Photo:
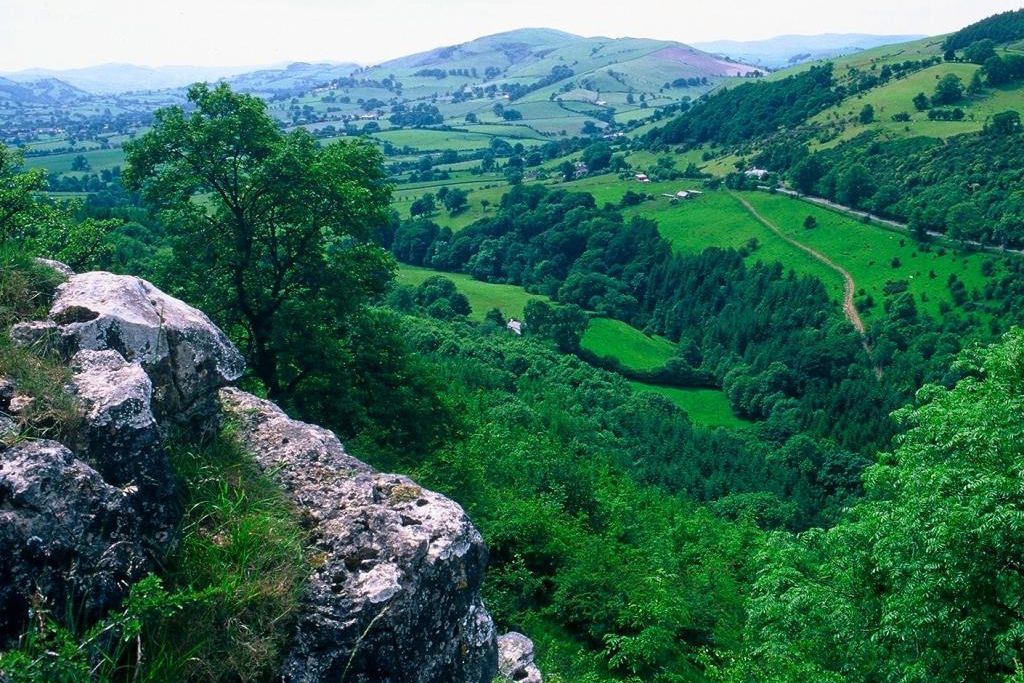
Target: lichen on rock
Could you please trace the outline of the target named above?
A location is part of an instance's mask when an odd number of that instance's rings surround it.
[[[318,427],[292,420],[274,405],[233,388],[220,392],[225,413],[235,424],[238,438],[264,471],[272,475],[292,501],[307,514],[318,562],[312,570],[292,645],[284,666],[283,680],[310,683],[344,680],[354,683],[429,683],[448,681],[463,683],[490,683],[498,669],[494,626],[479,593],[488,554],[480,535],[459,505],[439,494],[421,488],[405,476],[378,473],[346,453],[335,435]]]

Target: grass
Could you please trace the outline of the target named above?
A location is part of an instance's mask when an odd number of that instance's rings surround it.
[[[441,275],[453,281],[461,292],[469,299],[472,311],[469,318],[476,321],[484,320],[486,313],[493,308],[499,308],[506,317],[522,318],[526,303],[533,299],[547,301],[546,297],[529,293],[519,286],[488,283],[476,280],[465,274],[444,272],[410,266],[401,265],[397,279],[399,283],[408,285],[417,286],[433,275]]]
[[[270,680],[277,672],[291,633],[291,621],[309,571],[304,549],[306,540],[297,515],[276,486],[262,474],[250,456],[239,449],[229,430],[206,443],[171,442],[168,449],[182,492],[181,544],[162,566],[162,579],[152,576],[135,585],[122,607],[91,628],[40,608],[15,648],[0,652],[0,671],[13,683],[47,680],[59,683],[83,680],[157,682],[187,680]],[[0,377],[13,378],[18,392],[33,399],[19,418],[19,438],[51,438],[67,442],[81,420],[76,400],[65,389],[71,377],[67,365],[43,349],[25,349],[11,343],[8,331],[14,323],[43,316],[59,279],[52,270],[34,264],[22,254],[0,252]]]
[[[626,216],[636,215],[656,220],[661,234],[672,244],[674,250],[680,253],[697,254],[710,247],[741,249],[756,239],[758,247],[750,251],[748,261],[779,262],[798,273],[816,277],[824,283],[832,297],[840,301],[843,293],[843,281],[836,272],[781,239],[751,216],[737,201],[726,192],[715,191],[705,193],[697,198],[672,204],[668,199],[660,198],[627,210]]]
[[[76,402],[66,388],[70,379],[70,371],[46,348],[24,348],[14,344],[9,337],[10,326],[22,321],[45,317],[54,289],[61,279],[52,270],[34,264],[22,255],[0,252],[0,378],[6,377],[14,382],[17,392],[31,400],[24,409],[14,416],[17,432],[3,437],[3,441],[10,443],[22,438],[63,438],[74,432],[81,419]]]
[[[698,388],[679,388],[654,385],[631,381],[630,383],[635,391],[656,393],[668,399],[688,414],[695,424],[714,427],[741,428],[750,426],[750,422],[737,417],[733,412],[724,393],[718,389]]]
[[[599,357],[612,357],[618,360],[626,369],[638,371],[657,370],[675,355],[676,346],[663,337],[651,337],[621,321],[607,318],[593,318],[590,322],[581,342],[583,348]]]
[[[181,549],[172,557],[163,580],[151,575],[134,585],[123,606],[87,631],[59,622],[42,612],[14,649],[0,653],[0,669],[14,683],[45,680],[59,683],[77,681],[159,683],[169,681],[249,681],[270,680],[278,673],[308,568],[304,553],[305,536],[296,515],[273,483],[258,471],[250,456],[240,451],[229,431],[204,444],[176,444],[169,449],[184,493]]]
[[[849,271],[856,284],[858,295],[870,295],[879,306],[864,313],[866,318],[885,315],[881,308],[886,283],[905,280],[919,310],[936,317],[940,316],[941,302],[953,304],[947,283],[949,275],[956,275],[968,290],[983,290],[988,280],[982,273],[982,262],[995,257],[982,253],[965,253],[950,249],[944,255],[940,248],[933,246],[930,252],[921,251],[915,241],[908,235],[866,224],[835,211],[776,194],[753,192],[744,195],[759,212],[789,235],[826,255]],[[817,228],[807,230],[802,225],[807,216],[813,216],[817,222]],[[1000,269],[996,268],[994,277],[998,277]]]

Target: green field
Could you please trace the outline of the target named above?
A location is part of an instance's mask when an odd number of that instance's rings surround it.
[[[399,148],[408,147],[422,151],[442,151],[446,150],[463,151],[481,150],[489,148],[492,140],[500,135],[471,132],[426,129],[404,128],[383,131],[372,135],[373,139],[388,142]],[[525,137],[516,139],[516,142],[528,147],[542,144],[541,140]]]
[[[499,308],[506,317],[522,318],[526,303],[531,300],[549,300],[543,296],[531,294],[519,286],[488,283],[476,280],[465,274],[443,272],[410,266],[402,265],[399,270],[397,281],[402,284],[417,286],[432,276],[440,275],[450,279],[469,300],[472,310],[470,318],[476,321],[482,321],[489,310]]]
[[[863,223],[834,211],[781,195],[757,192],[743,194],[759,212],[793,238],[823,253],[850,272],[855,281],[858,293],[862,290],[879,305],[864,314],[866,322],[875,316],[882,316],[883,288],[888,282],[903,280],[907,282],[918,309],[933,316],[939,316],[939,302],[953,302],[946,282],[951,274],[956,274],[968,290],[982,290],[988,279],[982,273],[982,263],[993,256],[982,253],[967,254],[950,249],[943,256],[935,245],[930,252],[922,252],[910,236]],[[819,226],[809,231],[802,226],[806,216],[814,216]],[[894,267],[892,259],[899,259],[899,265]],[[998,266],[995,270],[996,277],[1001,272]]]
[[[638,215],[657,221],[662,235],[681,253],[697,254],[709,247],[715,247],[739,249],[749,244],[751,240],[757,240],[757,248],[750,251],[749,261],[779,262],[799,273],[817,277],[825,284],[829,292],[837,301],[841,299],[843,291],[843,281],[835,271],[782,240],[750,215],[739,202],[725,191],[708,192],[697,198],[674,203],[663,197],[627,210],[627,216]]]
[[[43,168],[49,173],[71,173],[71,167],[74,159],[80,155],[85,157],[91,166],[90,173],[97,173],[102,170],[109,170],[115,167],[124,165],[124,157],[122,148],[114,148],[110,149],[99,149],[79,151],[50,155],[29,157],[25,159],[25,167],[30,168]]]
[[[676,346],[663,337],[651,337],[621,321],[605,318],[593,318],[582,340],[582,348],[600,357],[614,357],[627,369],[639,371],[655,370],[663,366],[675,354]]]
[[[740,418],[733,413],[724,392],[716,389],[700,388],[680,388],[655,385],[632,381],[630,383],[635,391],[640,391],[656,393],[668,399],[687,413],[695,424],[715,427],[742,428],[750,426],[751,422]]]

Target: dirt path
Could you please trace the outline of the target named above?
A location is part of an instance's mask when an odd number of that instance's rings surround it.
[[[783,240],[806,253],[840,274],[844,282],[843,312],[846,317],[860,335],[865,349],[870,353],[870,349],[865,335],[866,328],[854,303],[855,283],[850,273],[822,253],[794,239],[782,232],[780,228],[760,214],[746,199],[734,193],[730,193],[753,217]]]

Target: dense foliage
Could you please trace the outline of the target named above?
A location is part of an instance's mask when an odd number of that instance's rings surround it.
[[[893,453],[884,456],[865,475],[866,499],[854,507],[839,525],[827,531],[773,539],[763,552],[750,610],[747,653],[732,674],[739,680],[874,681],[1020,681],[1024,620],[1020,602],[1022,583],[1019,562],[1024,536],[1020,479],[1022,468],[1022,362],[1024,358],[1024,335],[1018,330],[990,349],[965,355],[960,363],[968,374],[952,391],[932,386],[921,390],[918,407],[901,411],[900,416],[910,427]]]
[[[1024,173],[1019,117],[998,117],[986,132],[955,136],[946,141],[920,137],[884,141],[872,133],[866,133],[847,143],[815,154],[812,161],[803,161],[790,172],[791,181],[803,190],[910,223],[920,237],[931,231],[943,232],[956,239],[1017,246],[1024,245],[1024,196],[1019,189]],[[863,175],[864,183],[853,183],[857,174]]]
[[[873,333],[882,352],[870,359],[819,281],[785,272],[778,264],[746,264],[738,252],[710,249],[698,256],[674,255],[652,221],[636,218],[627,223],[613,207],[598,208],[590,195],[555,192],[533,185],[508,192],[496,214],[454,234],[422,219],[405,222],[395,233],[391,247],[398,258],[407,263],[468,273],[481,280],[517,284],[567,303],[619,319],[679,343],[681,352],[672,364],[677,383],[687,384],[698,370],[717,379],[738,414],[766,420],[782,436],[804,431],[834,439],[847,448],[866,451],[885,445],[892,430],[886,415],[909,397],[923,379],[941,380],[951,355],[959,349],[957,320],[951,319],[940,324],[921,318],[905,295]],[[885,381],[880,383],[874,371],[876,365],[885,369]]]
[[[994,15],[963,28],[947,37],[943,45],[946,50],[957,50],[966,48],[979,41],[987,39],[999,43],[1006,43],[1018,40],[1024,39],[1024,10],[1013,10]]]
[[[832,64],[825,64],[775,82],[746,83],[701,100],[685,112],[665,125],[650,132],[645,139],[651,144],[706,143],[735,144],[773,133],[784,127],[792,127],[843,99],[844,92],[834,87]]]

